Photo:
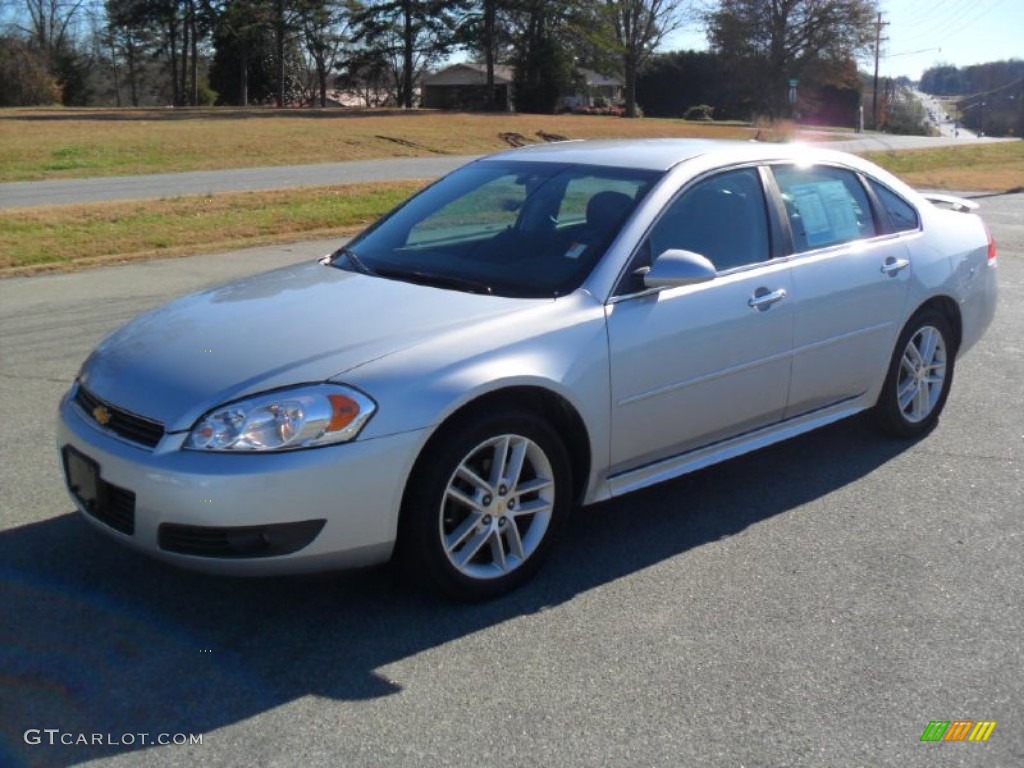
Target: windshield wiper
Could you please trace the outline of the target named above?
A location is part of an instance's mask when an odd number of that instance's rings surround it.
[[[411,282],[417,284],[457,290],[488,295],[492,294],[491,286],[483,282],[456,276],[426,272],[419,270],[382,269],[375,272],[378,276]]]
[[[332,254],[329,263],[333,266],[341,268],[337,263],[338,256],[344,256],[356,271],[360,273],[376,277],[378,273],[368,267],[350,247],[346,246],[342,246]]]

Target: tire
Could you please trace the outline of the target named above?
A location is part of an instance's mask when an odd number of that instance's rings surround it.
[[[935,426],[947,400],[953,378],[956,350],[952,328],[946,315],[934,309],[925,309],[914,315],[904,328],[897,342],[883,387],[873,412],[875,423],[884,433],[901,438],[913,438],[925,434]]]
[[[473,601],[497,597],[519,587],[536,573],[568,519],[572,495],[571,463],[563,442],[551,426],[532,413],[524,411],[500,411],[490,415],[463,418],[443,428],[426,447],[413,472],[404,497],[398,537],[398,555],[417,581],[425,580],[447,596],[458,600]],[[517,474],[513,466],[518,461],[520,468]],[[505,470],[497,471],[501,459]]]

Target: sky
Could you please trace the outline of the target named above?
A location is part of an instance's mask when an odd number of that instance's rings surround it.
[[[1024,0],[880,0],[879,6],[884,24],[879,74],[884,77],[907,76],[917,81],[924,70],[941,62],[962,66],[1014,58],[1024,59]],[[697,24],[672,34],[661,46],[661,50],[706,49],[707,44],[703,29]],[[861,70],[873,70],[873,58],[861,61]]]

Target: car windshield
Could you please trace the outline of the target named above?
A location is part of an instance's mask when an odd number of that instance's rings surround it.
[[[415,196],[332,256],[331,265],[377,276],[465,291],[528,298],[553,297],[569,293],[582,283],[642,197],[661,176],[660,172],[556,163],[485,161],[472,164],[452,173]]]

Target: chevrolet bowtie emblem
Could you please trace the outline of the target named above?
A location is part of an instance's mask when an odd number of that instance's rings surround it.
[[[95,407],[92,411],[92,415],[96,422],[104,426],[108,424],[111,418],[110,411],[101,405]]]

